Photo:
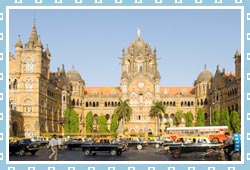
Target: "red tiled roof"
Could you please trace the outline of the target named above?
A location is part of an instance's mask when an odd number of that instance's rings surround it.
[[[93,94],[97,94],[110,95],[121,95],[121,92],[119,87],[85,87],[85,94],[89,95]]]
[[[174,95],[177,94],[194,94],[194,87],[161,87],[160,90],[162,94]]]

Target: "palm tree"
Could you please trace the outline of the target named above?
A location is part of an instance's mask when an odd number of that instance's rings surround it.
[[[158,137],[159,133],[159,118],[163,112],[164,114],[166,109],[166,108],[164,104],[163,105],[162,101],[156,101],[156,103],[155,101],[151,107],[149,116],[157,119],[157,132],[156,130],[157,134],[156,134]]]
[[[116,113],[118,117],[118,120],[121,120],[122,118],[123,124],[123,131],[124,133],[125,126],[125,122],[130,120],[130,116],[132,113],[132,109],[129,105],[128,103],[129,101],[128,99],[123,101],[120,98],[119,100],[120,104],[119,105],[114,111],[114,113]]]

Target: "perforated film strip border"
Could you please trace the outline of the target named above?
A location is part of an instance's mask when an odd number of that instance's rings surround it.
[[[243,35],[244,43],[244,74],[242,74],[244,78],[244,94],[242,103],[245,103],[243,116],[244,118],[244,133],[242,137],[244,140],[245,145],[249,145],[250,137],[250,128],[249,124],[250,118],[250,109],[249,105],[250,99],[250,82],[249,84],[250,76],[250,0],[0,0],[0,146],[5,146],[7,138],[5,133],[6,129],[6,122],[8,122],[6,103],[8,102],[6,95],[6,73],[6,63],[8,59],[6,52],[6,6],[58,6],[56,7],[64,6],[201,6],[244,6],[244,31]],[[24,164],[8,164],[6,158],[7,158],[6,147],[0,147],[0,165],[1,169],[8,170],[56,170],[60,169],[69,170],[132,170],[206,170],[236,170],[245,169],[250,166],[250,148],[246,146],[243,155],[243,164],[220,164],[216,165],[211,162],[211,164],[178,164],[178,162],[175,164],[157,164],[157,162],[150,164],[114,164],[110,165],[106,163],[93,165],[89,164],[79,164],[75,165],[67,164],[59,165],[61,164],[34,164],[30,165]]]

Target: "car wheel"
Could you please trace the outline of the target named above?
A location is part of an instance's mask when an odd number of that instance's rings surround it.
[[[24,149],[20,149],[19,154],[22,156],[26,155],[25,154],[25,150]]]
[[[110,151],[111,156],[113,156],[117,155],[117,151],[113,149]]]
[[[137,145],[137,150],[142,150],[142,145],[140,144]]]
[[[86,156],[90,155],[90,153],[91,153],[89,149],[85,149],[84,152],[85,157]]]
[[[159,148],[161,146],[158,144],[159,143],[155,144],[155,148]]]
[[[179,158],[181,155],[181,151],[178,149],[177,149],[172,152],[174,153],[172,153],[174,158]]]
[[[212,141],[212,143],[216,143],[215,144],[219,143],[219,139],[217,138],[213,138]]]

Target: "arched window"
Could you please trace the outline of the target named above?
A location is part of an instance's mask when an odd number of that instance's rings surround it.
[[[12,110],[16,110],[16,102],[13,100],[11,100],[10,103],[10,109]]]
[[[33,102],[32,101],[30,98],[24,100],[24,106],[23,104],[24,110],[23,109],[24,113],[32,113]]]
[[[72,100],[72,104],[74,107],[75,103],[75,99]]]
[[[85,106],[88,107],[88,102],[87,103],[86,101]]]

